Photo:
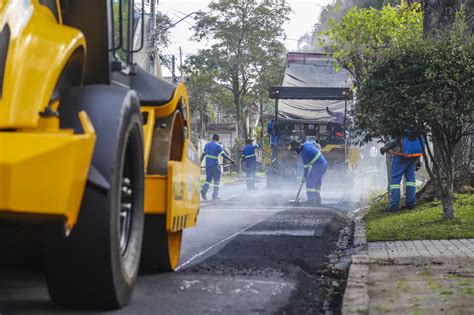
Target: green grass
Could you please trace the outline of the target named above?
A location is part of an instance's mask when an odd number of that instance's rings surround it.
[[[405,210],[394,213],[388,213],[383,211],[389,206],[386,201],[377,202],[370,207],[365,218],[368,241],[410,240],[437,239],[447,239],[474,238],[474,195],[459,194],[456,199],[455,205],[456,219],[451,221],[446,221],[442,219],[442,208],[440,202],[435,202],[425,203],[418,206],[413,210]]]

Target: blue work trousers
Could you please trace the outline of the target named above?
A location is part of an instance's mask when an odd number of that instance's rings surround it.
[[[247,189],[255,189],[255,184],[257,168],[257,164],[256,161],[247,161],[246,164],[246,173]]]
[[[217,165],[213,166],[206,166],[206,181],[202,188],[202,191],[206,194],[210,186],[212,181],[213,181],[214,187],[213,194],[213,198],[217,198],[218,196],[220,184],[220,180],[221,174],[220,167]]]
[[[391,192],[391,196],[390,209],[397,210],[399,206],[399,202],[401,193],[400,188],[400,184],[403,176],[405,176],[406,184],[406,207],[410,208],[414,207],[415,203],[416,185],[416,166],[417,158],[407,158],[399,156],[395,156],[392,158],[391,177],[390,188]]]
[[[320,202],[321,200],[320,193],[321,191],[322,179],[327,170],[327,163],[321,164],[316,164],[312,166],[308,173],[306,180],[306,191],[308,202]]]

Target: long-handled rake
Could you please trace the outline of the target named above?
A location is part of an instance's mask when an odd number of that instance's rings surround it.
[[[302,187],[304,183],[304,181],[302,180],[299,187],[297,194],[295,199],[289,201],[289,203],[291,203],[297,205],[301,203],[299,199],[300,194]]]

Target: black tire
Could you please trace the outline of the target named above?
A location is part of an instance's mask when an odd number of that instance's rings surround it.
[[[108,189],[91,180],[87,182],[77,224],[68,238],[49,240],[46,244],[46,279],[50,296],[54,303],[63,306],[81,308],[115,309],[127,305],[131,298],[138,272],[143,233],[144,212],[143,205],[144,183],[144,172],[142,122],[138,99],[134,92],[106,86],[92,86],[75,89],[61,101],[61,125],[82,132],[77,115],[79,111],[86,110],[96,130],[97,138],[92,161],[92,165],[110,185]],[[127,194],[122,193],[123,189],[127,189]]]

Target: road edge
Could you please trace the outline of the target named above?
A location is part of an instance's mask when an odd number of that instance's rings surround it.
[[[369,268],[369,259],[367,245],[367,240],[365,226],[363,219],[367,212],[368,207],[365,207],[354,210],[354,222],[353,243],[356,250],[356,254],[352,255],[346,287],[343,298],[342,313],[343,315],[364,314],[369,314],[369,305],[368,284],[367,284]]]

